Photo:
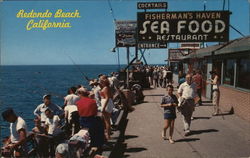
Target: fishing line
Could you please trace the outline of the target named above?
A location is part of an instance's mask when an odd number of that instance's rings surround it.
[[[89,83],[90,80],[81,70],[79,66],[80,65],[77,65],[74,61],[71,56],[65,53],[66,57],[67,55],[68,57],[71,61],[73,64],[82,75],[83,75],[84,79],[88,81]]]

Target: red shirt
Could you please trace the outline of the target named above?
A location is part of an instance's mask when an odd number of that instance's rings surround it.
[[[76,102],[76,103],[80,117],[84,117],[95,116],[97,115],[97,108],[96,101],[90,98],[85,97],[83,98],[82,98]]]
[[[196,88],[199,89],[203,88],[202,87],[202,76],[199,74],[197,74],[193,76],[193,79],[196,84]]]

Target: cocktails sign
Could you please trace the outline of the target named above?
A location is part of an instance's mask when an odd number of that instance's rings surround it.
[[[137,5],[137,9],[167,9],[168,3],[166,2],[138,2]]]
[[[138,42],[162,42],[160,43],[169,42],[224,42],[229,40],[229,17],[230,11],[191,11],[189,12],[138,12],[137,15],[138,39]]]

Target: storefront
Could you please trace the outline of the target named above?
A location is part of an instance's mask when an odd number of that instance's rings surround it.
[[[217,72],[220,77],[221,81],[220,90],[221,91],[220,104],[222,111],[228,111],[233,109],[236,115],[250,122],[250,59],[250,36],[245,37],[234,40],[222,44],[209,47],[197,50],[196,53],[191,54],[185,57],[184,61],[188,61],[189,67],[202,70],[204,83],[207,79],[211,77],[209,73],[212,70]],[[203,96],[207,98],[211,99],[211,85],[207,85],[205,84],[203,88]],[[204,92],[205,88],[205,94]]]

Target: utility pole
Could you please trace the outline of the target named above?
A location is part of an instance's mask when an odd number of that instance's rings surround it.
[[[250,33],[250,0],[248,0],[249,6],[249,35]]]

